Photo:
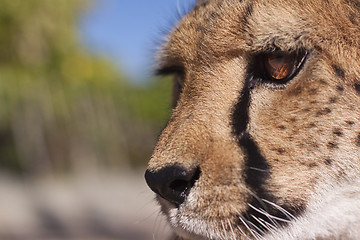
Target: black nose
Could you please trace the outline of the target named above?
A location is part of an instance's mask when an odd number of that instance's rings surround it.
[[[186,197],[189,193],[194,184],[198,179],[200,175],[200,169],[196,168],[190,171],[187,171],[182,168],[178,166],[170,166],[162,169],[158,171],[154,172],[147,170],[145,173],[145,178],[147,183],[151,190],[160,195],[161,197],[178,206],[183,203]]]

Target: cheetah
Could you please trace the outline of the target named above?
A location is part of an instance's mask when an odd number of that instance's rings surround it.
[[[174,104],[171,116],[156,145],[145,175],[147,183],[156,194],[157,199],[175,234],[177,239],[191,240],[222,239],[360,239],[360,2],[356,0],[205,0],[197,2],[195,6],[174,28],[164,43],[159,54],[158,74],[173,75],[174,83]]]

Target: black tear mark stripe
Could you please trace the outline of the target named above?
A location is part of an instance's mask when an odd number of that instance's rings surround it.
[[[249,115],[248,111],[250,104],[250,95],[249,82],[252,80],[247,80],[242,91],[241,92],[239,99],[233,110],[232,119],[233,134],[237,137],[241,139],[247,128],[247,126],[249,122]]]
[[[232,131],[238,140],[238,144],[245,154],[245,159],[243,176],[248,187],[255,195],[249,200],[249,204],[259,209],[265,209],[265,211],[274,216],[284,219],[288,219],[289,218],[276,208],[269,204],[264,204],[266,203],[260,199],[265,199],[270,202],[275,202],[275,198],[272,193],[266,190],[265,187],[266,180],[271,176],[270,168],[267,160],[263,156],[256,142],[252,138],[248,132],[247,129],[250,119],[249,118],[249,109],[251,101],[251,95],[250,97],[251,90],[256,86],[256,79],[255,81],[251,75],[246,80],[243,89],[242,89],[237,103],[233,109],[231,127],[232,125]],[[270,219],[263,214],[249,207],[247,211],[243,215],[246,219],[263,231],[268,231],[255,218],[262,219],[270,224],[273,224],[274,219]],[[302,206],[296,208],[284,205],[280,206],[293,215],[295,215],[301,212]],[[278,225],[285,224],[284,222],[278,222]]]
[[[238,101],[233,110],[232,119],[233,134],[237,137],[238,141],[238,145],[243,149],[246,154],[245,161],[245,170],[244,175],[246,184],[256,191],[259,192],[266,192],[262,188],[266,180],[269,176],[269,168],[268,164],[266,160],[261,154],[256,143],[251,137],[247,131],[247,127],[249,123],[249,110],[251,98],[250,95],[251,88],[253,88],[255,84],[252,75],[246,81],[242,90]]]

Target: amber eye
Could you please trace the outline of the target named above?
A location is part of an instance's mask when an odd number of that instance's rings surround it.
[[[263,59],[264,69],[271,81],[278,81],[287,80],[291,78],[297,71],[301,65],[305,58],[306,54],[305,52],[299,53],[293,53],[277,52],[273,53],[270,53],[263,55]]]

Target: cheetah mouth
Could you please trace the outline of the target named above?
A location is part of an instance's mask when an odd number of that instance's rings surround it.
[[[220,239],[224,238],[214,229],[217,229],[218,221],[215,219],[209,219],[203,216],[199,216],[198,214],[193,214],[191,210],[193,208],[192,203],[197,201],[188,197],[187,197],[183,203],[179,205],[174,203],[170,202],[159,195],[158,194],[156,198],[161,208],[161,212],[165,215],[172,230],[179,239],[188,240],[199,240]]]
[[[159,195],[158,194],[156,198],[159,204],[160,204],[162,213],[165,215],[172,229],[172,230],[176,235],[178,237],[185,240],[189,239],[194,240],[205,240],[209,239],[200,235],[189,229],[190,228],[190,224],[186,221],[182,220],[184,217],[182,213],[181,214],[181,209],[187,208],[186,207],[186,202],[180,205],[173,203],[170,202],[165,199]],[[191,221],[194,226],[198,226],[199,225],[198,220],[192,219],[191,220]]]
[[[244,211],[238,211],[234,205],[232,209],[234,214],[227,216],[219,216],[217,219],[209,216],[201,216],[189,213],[193,207],[192,204],[194,199],[184,202],[180,206],[170,202],[158,195],[157,199],[162,209],[163,214],[167,217],[168,222],[176,235],[182,239],[189,240],[230,239],[225,235],[229,233],[236,233],[236,236],[241,236],[241,239],[248,239],[257,236],[263,236],[269,232],[269,229],[287,226],[298,214],[285,206],[280,206],[273,202],[265,199],[260,200],[255,198],[251,200],[247,203],[248,209]],[[226,219],[226,221],[220,220],[218,219]]]

